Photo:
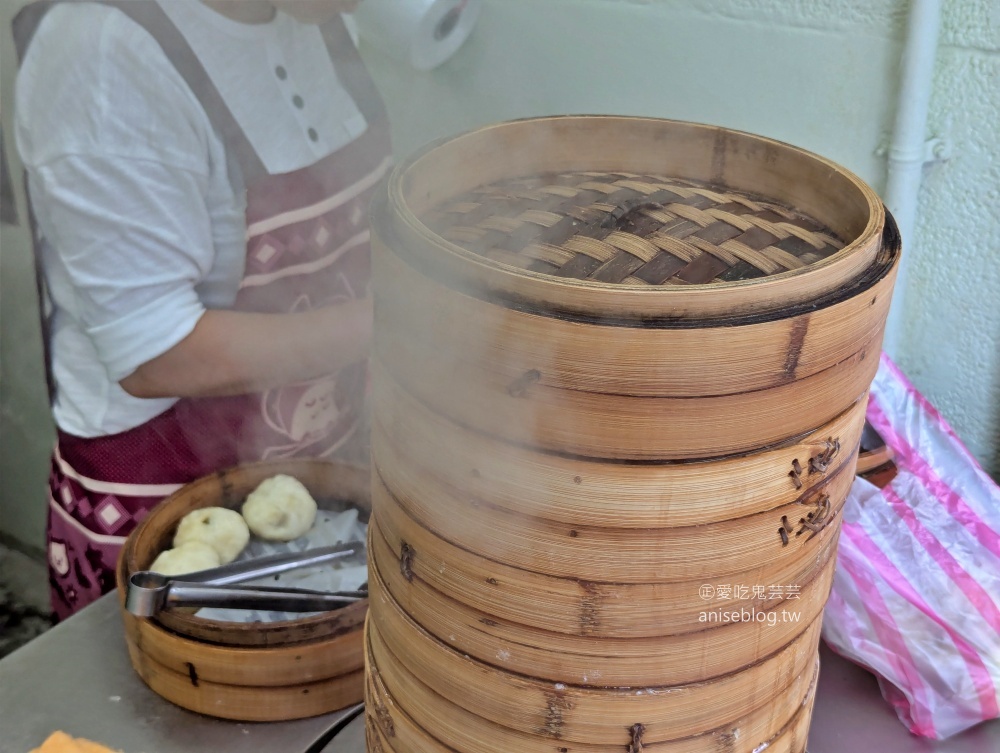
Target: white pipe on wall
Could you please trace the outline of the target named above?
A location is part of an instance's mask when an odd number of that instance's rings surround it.
[[[941,15],[941,0],[912,0],[901,66],[901,77],[897,107],[892,137],[888,153],[888,165],[885,201],[896,220],[903,240],[904,250],[898,273],[893,300],[885,334],[884,349],[893,359],[898,357],[904,326],[904,312],[908,278],[909,257],[913,253],[917,203],[923,168],[926,161],[926,130],[928,110],[933,86],[933,75]]]

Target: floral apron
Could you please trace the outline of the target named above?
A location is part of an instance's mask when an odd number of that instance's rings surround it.
[[[199,476],[244,462],[297,456],[345,458],[367,463],[364,400],[367,384],[367,365],[360,362],[329,376],[253,394],[221,398],[183,399],[147,423],[116,435],[81,439],[60,431],[51,464],[47,541],[53,610],[62,619],[114,588],[116,559],[126,536],[162,498]],[[320,28],[342,85],[349,91],[368,123],[366,131],[351,143],[309,167],[285,174],[269,175],[185,40],[155,2],[109,2],[151,32],[199,100],[226,146],[230,167],[238,166],[247,189],[247,252],[244,275],[233,310],[274,313],[300,312],[366,296],[370,280],[370,254],[367,207],[375,187],[390,167],[389,129],[382,103],[339,16]]]

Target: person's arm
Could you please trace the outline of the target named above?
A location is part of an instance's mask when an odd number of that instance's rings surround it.
[[[371,331],[371,300],[363,299],[302,313],[269,314],[208,310],[200,319],[189,335],[164,353],[142,364],[132,373],[119,382],[130,395],[142,398],[171,397],[197,397],[239,394],[321,376],[367,357]]]

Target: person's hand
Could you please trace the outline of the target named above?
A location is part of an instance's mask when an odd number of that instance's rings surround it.
[[[301,313],[271,314],[210,310],[201,317],[191,333],[169,350],[145,363],[118,383],[130,395],[142,398],[219,396],[253,392],[334,373],[345,366],[368,359],[373,324],[372,299],[368,297]]]

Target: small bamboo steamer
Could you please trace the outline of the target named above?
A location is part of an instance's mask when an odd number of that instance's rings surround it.
[[[285,721],[322,715],[358,703],[363,697],[364,670],[358,669],[343,675],[315,682],[281,686],[260,687],[241,684],[217,683],[193,678],[190,673],[176,672],[158,662],[142,651],[142,647],[127,640],[127,648],[132,666],[143,682],[164,699],[190,711],[218,718],[249,722],[264,722]]]
[[[340,610],[302,619],[268,623],[235,623],[202,619],[189,610],[167,610],[150,619],[140,619],[124,610],[125,585],[132,573],[147,568],[159,552],[170,546],[178,521],[192,510],[210,506],[239,507],[247,495],[264,480],[278,474],[291,475],[302,482],[322,507],[335,510],[354,505],[366,519],[370,510],[369,475],[368,469],[316,460],[265,461],[222,471],[187,484],[157,506],[127,539],[117,565],[118,589],[131,665],[157,694],[180,706],[207,715],[243,721],[278,721],[320,715],[359,702],[363,694],[362,626],[367,609],[367,600]]]
[[[696,632],[705,629],[698,619],[705,606],[699,595],[703,586],[717,587],[734,583],[771,585],[805,583],[824,560],[828,549],[836,545],[839,524],[828,525],[814,540],[812,554],[776,566],[723,575],[706,572],[697,580],[657,583],[611,583],[549,576],[517,568],[485,558],[443,540],[412,521],[405,513],[395,516],[378,509],[371,524],[386,544],[375,538],[374,551],[379,553],[375,564],[384,573],[394,566],[410,577],[418,578],[471,608],[514,623],[562,634],[596,638],[641,638]],[[768,600],[753,600],[746,604],[760,609],[769,607]]]
[[[374,406],[373,451],[388,487],[433,499],[433,492],[423,485],[431,478],[512,513],[538,517],[564,524],[626,529],[682,527],[710,523],[772,510],[800,498],[806,485],[825,478],[829,470],[811,469],[811,461],[828,452],[830,441],[837,441],[845,454],[860,441],[867,394],[831,422],[802,437],[757,452],[707,461],[648,463],[610,463],[540,452],[475,432],[439,416],[398,386],[390,377],[381,381],[378,401]],[[794,468],[803,469],[796,482]]]
[[[656,529],[607,529],[601,527],[552,523],[541,518],[511,513],[426,477],[420,494],[403,489],[389,490],[378,470],[386,464],[380,456],[373,475],[372,498],[381,515],[408,514],[415,522],[441,538],[490,559],[533,572],[559,577],[621,583],[656,583],[691,580],[707,574],[723,575],[762,567],[808,555],[815,542],[814,534],[803,525],[828,504],[829,512],[824,515],[823,525],[829,525],[839,514],[853,482],[856,447],[838,457],[839,466],[820,483],[804,491],[799,499],[769,511],[696,526]]]
[[[171,547],[174,533],[180,520],[193,510],[211,506],[238,508],[250,492],[266,479],[278,474],[290,475],[301,481],[323,508],[337,510],[350,506],[357,507],[365,519],[370,511],[370,475],[368,469],[341,463],[303,459],[258,462],[220,471],[193,481],[165,499],[130,535],[123,546],[118,587],[121,594],[130,574],[148,568],[159,552]],[[178,634],[224,645],[284,645],[361,629],[368,604],[363,601],[340,610],[295,620],[250,625],[243,623],[209,620],[195,616],[188,610],[167,610],[157,615],[156,622]]]
[[[374,663],[383,679],[391,677],[399,666],[422,681],[430,693],[436,693],[472,714],[523,733],[573,742],[611,745],[620,743],[622,732],[638,722],[645,726],[644,744],[705,734],[771,704],[815,663],[821,624],[818,619],[799,637],[775,653],[736,672],[706,682],[668,687],[625,688],[581,687],[513,674],[460,654],[426,633],[400,610],[372,610],[368,626],[368,642]],[[414,694],[407,700],[415,705],[431,702],[425,696]]]
[[[750,658],[770,655],[799,635],[820,616],[830,589],[835,564],[834,549],[824,552],[825,559],[808,582],[797,584],[801,590],[799,598],[768,603],[752,609],[761,609],[762,621],[733,622],[728,624],[708,623],[708,611],[745,609],[742,601],[701,602],[706,619],[700,630],[679,635],[645,638],[602,638],[569,636],[513,623],[474,609],[437,591],[416,577],[408,581],[390,561],[383,572],[378,563],[384,561],[384,540],[373,531],[371,545],[373,553],[370,575],[371,599],[377,602],[385,593],[422,628],[457,651],[514,673],[578,685],[637,687],[698,682],[739,670]]]
[[[456,750],[474,750],[483,753],[552,753],[553,741],[549,738],[524,733],[495,724],[468,712],[434,693],[399,664],[394,665],[390,677],[384,677],[369,650],[366,659],[368,666],[365,703],[369,741],[377,734],[394,743],[395,750],[446,753]],[[752,753],[768,742],[767,750],[801,751],[800,743],[805,740],[819,670],[818,659],[811,670],[795,679],[786,692],[776,698],[774,705],[764,706],[739,719],[702,735],[654,743],[644,743],[643,749],[660,753]],[[620,753],[631,741],[627,730],[623,730],[620,744],[606,745],[557,740],[555,749],[569,753]],[[441,737],[437,740],[428,733],[431,728]],[[417,696],[422,703],[412,703]]]

